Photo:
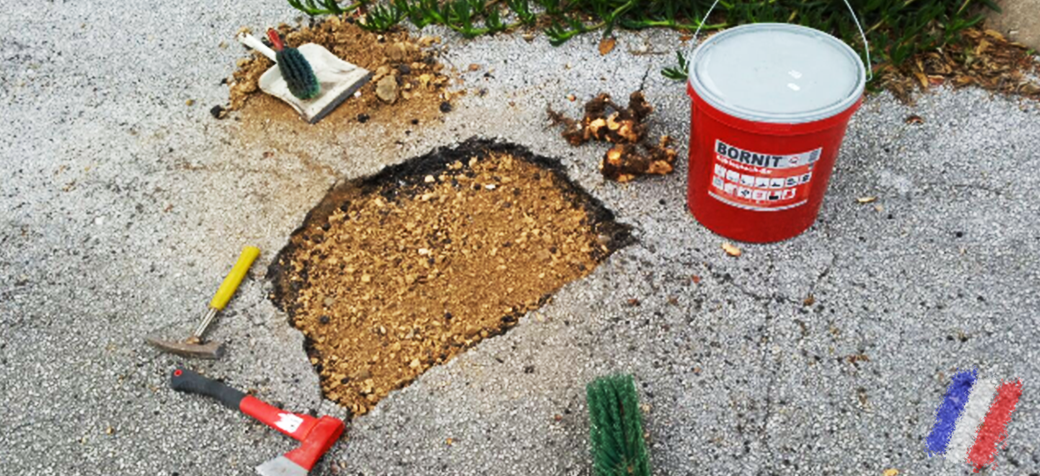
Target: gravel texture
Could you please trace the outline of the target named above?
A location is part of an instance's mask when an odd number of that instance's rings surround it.
[[[450,114],[409,134],[371,122],[338,131],[331,147],[300,139],[273,151],[260,140],[240,141],[235,117],[217,122],[208,110],[228,97],[221,83],[242,53],[231,37],[240,25],[262,26],[295,17],[283,1],[9,2],[0,18],[0,105],[5,133],[0,136],[0,388],[6,422],[0,437],[1,473],[16,475],[236,475],[295,446],[293,441],[203,398],[172,393],[166,376],[182,359],[157,353],[141,340],[152,332],[171,337],[187,333],[244,244],[258,245],[264,252],[211,335],[229,344],[226,359],[188,365],[292,409],[345,415],[320,397],[318,380],[305,358],[301,337],[267,299],[266,265],[331,184],[475,135],[512,141],[563,160],[571,176],[634,227],[639,242],[615,254],[588,277],[565,286],[546,307],[523,318],[517,327],[430,371],[356,421],[314,474],[413,475],[590,475],[583,385],[603,372],[633,372],[642,392],[654,474],[878,474],[895,467],[905,475],[969,474],[968,466],[926,457],[923,440],[952,371],[975,365],[986,378],[1023,378],[1026,387],[995,473],[1040,473],[1040,400],[1031,388],[1040,378],[1036,343],[1040,252],[1040,115],[1036,106],[974,90],[936,92],[908,108],[884,94],[871,97],[854,117],[819,222],[803,235],[779,244],[744,246],[740,259],[722,253],[721,240],[685,213],[685,163],[671,176],[621,185],[604,182],[595,167],[606,146],[570,147],[546,124],[545,105],[577,117],[579,104],[603,90],[621,99],[640,86],[658,110],[650,119],[651,134],[674,133],[680,145],[688,141],[688,103],[682,86],[660,77],[659,68],[673,61],[678,35],[666,32],[622,34],[614,52],[600,58],[593,34],[552,49],[543,37],[501,36],[463,43],[450,34],[448,60],[462,71],[473,62],[494,70],[462,74],[468,88],[487,90],[457,100]],[[921,115],[924,125],[905,124],[908,114]],[[861,196],[878,196],[874,204],[857,204]]]

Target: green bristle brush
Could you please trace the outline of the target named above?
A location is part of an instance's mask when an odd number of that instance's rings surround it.
[[[311,66],[303,55],[295,48],[286,48],[279,34],[273,29],[269,29],[267,33],[276,53],[276,62],[282,75],[286,82],[291,93],[299,99],[312,99],[320,93],[320,86]]]

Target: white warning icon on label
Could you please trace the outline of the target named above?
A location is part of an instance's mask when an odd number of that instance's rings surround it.
[[[822,148],[791,154],[749,149],[740,144],[732,144],[716,139],[713,159],[709,166],[710,172],[705,174],[711,178],[707,194],[728,205],[754,211],[775,211],[786,210],[807,204],[812,195],[814,167],[821,160]],[[771,144],[769,148],[785,146],[784,144]]]

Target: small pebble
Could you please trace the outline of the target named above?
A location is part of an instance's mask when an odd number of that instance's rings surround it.
[[[223,119],[226,115],[226,110],[222,105],[217,105],[210,109],[211,114],[214,118],[218,119]]]
[[[442,113],[447,113],[452,111],[452,106],[449,102],[445,101],[440,104],[439,109]]]

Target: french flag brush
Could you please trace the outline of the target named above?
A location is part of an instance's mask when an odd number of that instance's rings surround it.
[[[1007,435],[1007,425],[1022,393],[1022,384],[1020,380],[999,383],[993,379],[979,379],[977,370],[959,372],[953,376],[942,401],[936,410],[936,420],[931,432],[926,439],[926,445],[929,455],[943,455],[947,460],[970,463],[976,472],[994,463],[998,449],[1002,446]]]

